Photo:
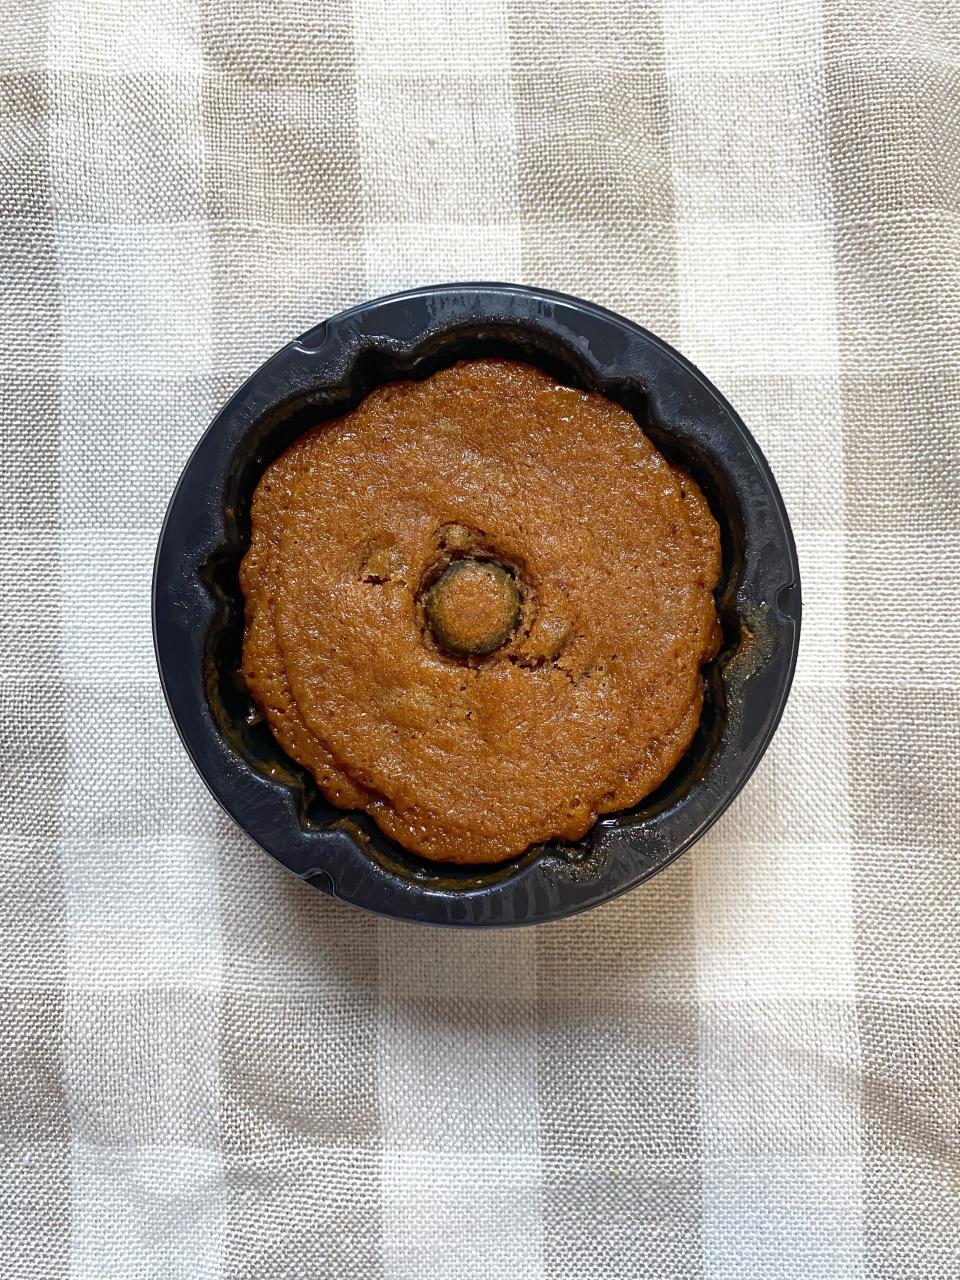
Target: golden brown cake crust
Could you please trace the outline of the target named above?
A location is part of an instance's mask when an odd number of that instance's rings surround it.
[[[549,837],[579,839],[599,814],[635,805],[670,773],[694,734],[704,698],[700,665],[715,653],[718,631],[713,595],[720,568],[719,530],[697,485],[658,454],[629,413],[603,397],[566,388],[530,365],[485,359],[456,365],[427,379],[381,386],[348,415],[308,432],[267,469],[254,495],[252,543],[240,569],[247,610],[242,672],[284,750],[312,771],[333,804],[367,809],[386,833],[424,857],[464,863],[499,861]],[[437,644],[425,619],[424,594],[446,566],[462,556],[496,561],[520,586],[520,620],[501,646],[485,657],[456,657]]]

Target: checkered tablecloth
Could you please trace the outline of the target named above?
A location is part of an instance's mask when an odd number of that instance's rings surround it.
[[[0,0],[0,1274],[5,1280],[247,1277],[259,1280],[956,1280],[960,1266],[960,8],[929,0]],[[181,750],[161,699],[150,642],[150,570],[162,514],[181,466],[221,400],[280,344],[343,306],[408,285],[459,279],[515,280],[579,294],[627,314],[681,348],[737,406],[774,466],[795,526],[804,578],[805,628],[796,683],[780,733],[747,791],[704,841],[648,886],[584,917],[533,930],[452,934],[381,921],[339,906],[284,874],[218,812]]]

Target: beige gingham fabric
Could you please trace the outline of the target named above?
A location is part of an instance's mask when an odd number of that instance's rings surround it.
[[[960,118],[960,8],[932,0],[0,0],[0,1275],[6,1280],[248,1277],[252,1280],[955,1280],[960,1274]],[[346,305],[408,285],[460,279],[514,280],[576,293],[621,311],[678,345],[736,405],[773,463],[794,523],[804,576],[804,638],[794,691],[778,737],[746,792],[708,837],[656,881],[601,910],[538,930],[452,934],[386,922],[341,907],[288,877],[226,821],[193,772],[168,721],[155,674],[149,621],[151,561],[166,501],[191,448],[224,397],[284,341]]]

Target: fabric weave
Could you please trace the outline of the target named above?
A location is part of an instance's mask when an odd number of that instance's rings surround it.
[[[0,859],[0,1272],[11,1280],[248,1277],[252,1280],[620,1280],[953,1280],[960,1272],[960,382],[960,12],[935,0],[166,0],[0,0]],[[794,524],[804,579],[804,635],[794,691],[778,736],[743,796],[699,845],[646,887],[585,916],[534,930],[447,934],[364,917],[293,881],[229,824],[192,770],[166,714],[155,673],[149,621],[151,565],[164,508],[189,451],[225,396],[283,342],[346,305],[403,287],[456,279],[514,280],[579,294],[627,314],[683,350],[735,404],[772,462]]]

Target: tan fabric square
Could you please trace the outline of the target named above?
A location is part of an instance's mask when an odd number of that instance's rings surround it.
[[[941,688],[874,688],[859,689],[851,698],[851,750],[854,784],[851,797],[854,838],[859,845],[896,847],[914,854],[921,849],[956,853],[956,815],[960,797],[960,692]],[[922,756],[909,745],[920,738],[928,744]]]
[[[942,1159],[934,1155],[916,1156],[898,1153],[866,1160],[863,1175],[864,1194],[863,1221],[865,1274],[871,1277],[915,1276],[924,1280],[955,1280],[960,1252],[957,1205],[960,1200],[960,1184],[955,1156]]]
[[[54,836],[59,825],[59,804],[42,800],[27,813],[12,813],[8,806],[0,806],[3,833],[0,837],[0,860],[4,869],[3,887],[0,891],[0,970],[4,975],[12,1001],[19,998],[19,993],[32,991],[56,1005],[68,966],[65,951],[66,920],[63,877]],[[31,712],[30,698],[48,697],[60,713],[59,692],[48,687],[32,685],[28,694],[8,685],[0,693],[0,716],[4,717]],[[37,776],[26,761],[13,772],[12,785],[39,797]],[[52,786],[56,786],[60,764],[48,764]],[[0,750],[8,751],[10,734],[0,735]],[[57,730],[43,742],[57,744]],[[51,1033],[59,1044],[60,1024]],[[30,928],[24,928],[24,918],[30,919]],[[34,997],[23,995],[27,1003]]]
[[[909,1275],[908,1267],[917,1267],[917,1273],[945,1279],[960,1253],[960,1224],[955,1209],[960,1200],[960,1072],[956,1051],[960,1030],[960,1014],[955,1007],[892,1001],[860,1001],[859,1006],[864,1068],[864,1209],[873,1255],[885,1265]],[[908,1204],[924,1206],[922,1214],[905,1212]],[[920,1225],[921,1216],[929,1225],[925,1232]]]
[[[349,77],[353,72],[352,6],[344,0],[256,0],[206,0],[200,9],[205,64],[212,74],[240,81],[257,82],[282,88],[284,84],[302,85],[330,75]]]
[[[618,225],[628,237],[639,221],[655,223],[672,217],[670,118],[663,48],[663,17],[659,6],[627,3],[571,5],[560,24],[550,6],[531,0],[516,0],[510,7],[511,60],[513,67],[520,208],[526,223]]]
[[[42,221],[49,214],[44,201],[44,185],[46,180],[48,91],[46,79],[42,72],[8,69],[0,60],[0,217],[28,217]]]
[[[358,170],[354,92],[351,79],[333,70],[312,77],[308,84],[298,80],[270,87],[226,77],[211,77],[204,82],[203,109],[207,140],[207,206],[210,219],[260,224],[264,222],[349,226],[359,220],[361,195]]]
[[[920,63],[880,60],[866,46],[860,58],[852,61],[847,57],[827,62],[827,87],[838,107],[830,116],[830,136],[837,202],[877,214],[933,206],[960,214],[960,190],[953,167],[943,163],[943,123],[955,109],[960,87],[958,69],[938,62]]]
[[[633,73],[661,65],[663,54],[663,6],[655,0],[582,0],[564,5],[561,22],[556,9],[533,0],[513,0],[508,11],[513,67],[521,74],[534,68],[549,66],[574,77],[586,69]]]
[[[24,373],[57,370],[59,366],[56,340],[59,336],[56,313],[51,313],[49,299],[57,287],[57,263],[54,250],[52,220],[46,210],[34,219],[22,221],[18,218],[0,216],[0,280],[4,301],[4,352],[7,359]]]
[[[382,1274],[381,1167],[380,1153],[346,1147],[341,1150],[291,1150],[226,1157],[224,1169],[228,1193],[222,1264],[223,1274],[234,1280],[285,1280],[312,1277],[342,1280],[369,1280]]]
[[[954,407],[960,400],[960,370],[950,362],[937,362],[923,370],[858,375],[854,369],[844,378],[842,411],[846,443],[844,457],[846,513],[855,538],[865,551],[873,534],[881,533],[901,539],[950,537],[956,523],[960,466],[960,427]]]
[[[526,221],[564,224],[598,220],[626,227],[670,217],[673,203],[667,96],[664,75],[656,66],[629,75],[603,70],[585,70],[573,76],[520,67],[514,86],[517,120],[517,156],[520,208]]]
[[[619,1154],[582,1159],[575,1156],[548,1162],[544,1176],[544,1274],[554,1280],[576,1276],[578,1280],[608,1280],[612,1277],[699,1277],[703,1275],[703,1210],[700,1160],[687,1158],[633,1158]]]
[[[901,844],[896,832],[910,821],[904,813],[890,819],[890,802],[877,796],[878,808],[869,815],[875,831],[887,821],[884,841],[870,845],[857,836],[856,864],[859,888],[856,915],[859,961],[858,991],[867,999],[934,1001],[955,1008],[960,982],[960,953],[954,944],[960,930],[960,879],[954,858],[956,826],[950,824],[960,802],[954,781],[952,795],[934,797],[930,822],[937,825],[932,837],[920,830]],[[903,794],[903,806],[917,804],[917,797],[906,790]],[[859,829],[867,825],[860,814]]]
[[[910,4],[892,3],[888,0],[832,0],[824,9],[823,44],[827,58],[838,60],[858,56],[874,59],[891,68],[897,64],[908,64],[917,69],[925,64],[943,62],[960,53],[960,36],[954,11],[937,0],[917,0]]]
[[[59,375],[47,368],[23,370],[19,367],[7,370],[0,380],[0,449],[6,464],[3,499],[0,503],[0,539],[9,531],[11,539],[22,536],[26,530],[54,529],[59,521],[59,476],[60,456],[58,431],[61,390]],[[0,559],[0,581],[16,567]],[[2,598],[10,599],[8,593],[1,588]]]
[[[566,1001],[544,994],[539,1009],[539,1085],[542,1148],[547,1164],[568,1158],[607,1160],[613,1164],[636,1158],[692,1158],[700,1150],[700,1123],[697,1080],[697,1020],[692,1002],[654,1000],[628,1005],[600,1000],[578,1006],[576,1019]]]
[[[857,205],[837,229],[837,250],[843,262],[857,263],[856,273],[848,277],[838,299],[837,319],[840,336],[840,371],[857,377],[899,373],[906,378],[919,378],[926,363],[921,353],[930,349],[932,360],[939,368],[960,361],[960,332],[955,323],[953,258],[956,251],[956,234],[951,222],[933,207],[862,216]]]
[[[0,987],[0,1144],[29,1153],[52,1143],[67,1144],[69,1131],[64,1101],[64,1082],[61,1046],[64,1006],[62,990],[14,990]]]

